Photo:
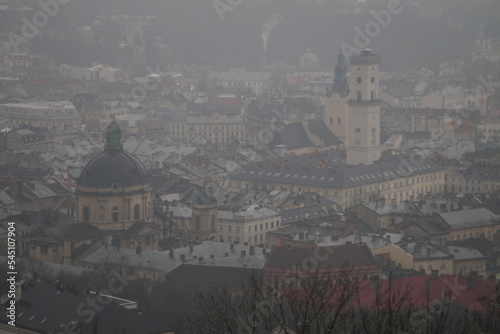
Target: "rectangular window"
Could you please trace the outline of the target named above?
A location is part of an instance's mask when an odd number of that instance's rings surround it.
[[[118,213],[118,208],[117,206],[113,206],[112,209],[112,220],[113,222],[117,222],[119,218]]]
[[[362,98],[362,93],[361,91],[357,91],[357,96],[356,94],[357,98],[357,102],[361,102]]]

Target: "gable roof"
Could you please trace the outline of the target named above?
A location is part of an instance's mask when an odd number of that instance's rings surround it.
[[[334,146],[342,144],[342,141],[335,136],[328,128],[325,124],[323,120],[319,118],[315,118],[307,121],[307,127],[309,131],[323,140],[324,146],[328,147],[329,146]]]
[[[255,182],[257,181],[264,182],[303,185],[336,188],[347,188],[375,184],[379,182],[384,182],[444,170],[444,168],[431,162],[427,162],[408,167],[403,160],[391,160],[370,165],[354,166],[350,168],[343,169],[313,168],[304,168],[301,166],[291,166],[271,164],[265,164],[258,162],[252,162],[229,174],[231,179],[245,180]]]
[[[82,223],[76,223],[72,224],[49,227],[45,227],[37,230],[29,234],[27,237],[30,240],[34,240],[52,242],[60,242],[68,240],[84,240],[94,238],[104,233],[92,225],[84,222]]]
[[[329,246],[323,247],[291,247],[275,246],[272,250],[269,258],[264,268],[264,272],[284,274],[288,271],[312,271],[325,272],[338,271],[344,268],[354,268],[354,270],[365,269],[377,269],[378,267],[376,260],[366,245],[362,244],[358,245],[347,244],[341,246],[333,247]],[[323,261],[317,260],[319,257]]]
[[[192,285],[213,286],[233,288],[238,288],[247,282],[254,275],[258,274],[258,270],[254,269],[246,268],[211,266],[204,266],[187,264],[183,264],[173,270],[165,276],[165,282],[185,285],[194,284]]]
[[[295,122],[285,126],[281,131],[273,133],[275,134],[271,143],[272,146],[279,145],[286,145],[287,150],[293,150],[311,146],[313,146],[312,142],[310,141],[304,128],[302,122]]]
[[[500,217],[494,214],[486,208],[478,208],[474,209],[464,210],[448,212],[439,214],[441,217],[449,227],[449,228],[453,230],[472,227],[486,226],[491,225],[498,223]]]

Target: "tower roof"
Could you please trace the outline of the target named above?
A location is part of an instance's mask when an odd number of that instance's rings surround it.
[[[374,54],[371,49],[362,49],[359,54],[355,54],[350,57],[350,63],[353,64],[357,64],[361,65],[366,64],[378,64],[381,62],[381,58],[379,54]]]
[[[335,74],[334,79],[334,83],[331,90],[327,94],[329,95],[334,92],[338,92],[341,96],[346,97],[350,95],[350,89],[347,76],[348,70],[345,57],[342,51],[341,51],[338,57],[338,62],[335,68],[334,72]]]

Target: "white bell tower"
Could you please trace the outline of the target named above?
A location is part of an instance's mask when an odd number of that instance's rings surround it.
[[[350,59],[349,69],[350,73],[350,95],[348,103],[348,132],[347,161],[347,165],[369,165],[380,159],[381,155],[380,142],[380,103],[378,97],[379,66],[381,59],[380,55],[374,54],[368,49],[360,50],[360,54],[352,55]]]

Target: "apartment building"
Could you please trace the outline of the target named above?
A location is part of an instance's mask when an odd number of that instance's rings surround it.
[[[239,212],[223,211],[219,211],[218,215],[219,221],[219,230],[220,240],[224,242],[229,242],[244,243],[252,246],[261,245],[266,245],[268,241],[267,233],[275,230],[281,227],[281,216],[279,212],[269,207],[263,207],[259,208],[254,208]]]

